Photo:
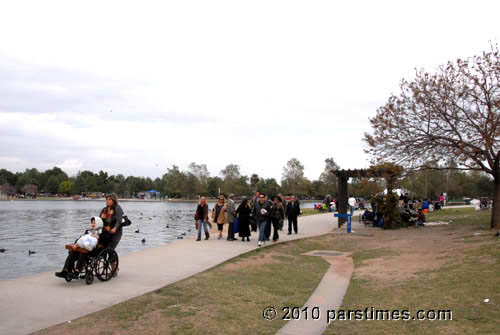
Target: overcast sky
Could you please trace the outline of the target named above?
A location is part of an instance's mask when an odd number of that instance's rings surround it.
[[[488,49],[489,41],[500,42],[500,1],[255,1],[80,1],[16,1],[0,2],[0,168],[18,171],[33,167],[43,170],[57,165],[72,175],[81,170],[104,170],[116,174],[159,177],[174,163],[184,170],[190,162],[205,163],[214,176],[229,163],[239,164],[243,174],[281,179],[282,169],[288,159],[296,157],[304,164],[306,177],[316,180],[323,169],[325,157],[333,157],[342,168],[367,167],[370,159],[364,153],[363,133],[370,130],[368,120],[392,93],[397,93],[400,79],[412,76],[415,68],[431,69],[458,57],[467,57]]]

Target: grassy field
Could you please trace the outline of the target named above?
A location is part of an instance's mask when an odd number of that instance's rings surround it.
[[[212,269],[161,289],[66,324],[39,332],[45,334],[85,333],[91,334],[273,334],[285,324],[281,319],[271,322],[263,320],[262,312],[265,307],[274,306],[279,310],[284,306],[302,306],[313,291],[328,267],[327,263],[319,257],[304,256],[303,253],[313,250],[331,250],[352,252],[355,268],[352,279],[341,308],[348,310],[371,308],[394,310],[452,310],[453,321],[334,321],[325,334],[496,334],[500,326],[500,256],[499,239],[488,229],[490,212],[476,212],[470,209],[452,209],[428,215],[428,221],[454,221],[448,225],[387,231],[369,228],[356,228],[356,234],[348,235],[340,230],[324,236],[282,243],[247,253]],[[489,297],[490,303],[482,302]]]

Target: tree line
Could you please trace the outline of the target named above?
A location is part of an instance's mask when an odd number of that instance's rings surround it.
[[[79,194],[116,192],[120,197],[132,198],[137,197],[138,193],[153,189],[161,192],[162,196],[170,198],[196,199],[199,195],[214,197],[223,194],[249,195],[258,190],[270,195],[281,194],[295,194],[302,198],[321,199],[328,195],[335,197],[337,193],[337,180],[332,171],[340,168],[332,158],[325,159],[325,169],[316,180],[310,180],[304,176],[304,166],[297,158],[291,158],[283,168],[282,178],[279,183],[275,178],[263,178],[255,174],[248,176],[241,174],[239,165],[229,164],[216,176],[211,176],[205,164],[191,163],[185,171],[174,165],[170,167],[162,177],[155,178],[118,175],[110,175],[106,172],[82,171],[71,177],[61,169],[57,167],[41,172],[34,168],[15,173],[4,169],[0,169],[0,192],[12,196],[16,194],[32,195],[47,194],[72,195]],[[493,192],[493,184],[490,177],[477,171],[468,172],[451,169],[446,170],[437,165],[435,170],[429,169],[406,175],[400,182],[398,186],[411,192],[413,196],[421,198],[438,199],[441,193],[446,192],[451,200],[466,197],[492,196]],[[367,198],[386,189],[382,179],[352,178],[350,184],[349,191],[351,195],[362,198]]]
[[[138,193],[153,189],[157,190],[164,196],[170,198],[177,198],[194,199],[200,195],[214,197],[223,194],[233,193],[239,195],[248,195],[258,190],[268,194],[287,193],[311,198],[336,193],[336,177],[329,171],[337,166],[331,157],[326,160],[325,170],[317,180],[311,181],[304,176],[304,167],[298,159],[293,158],[287,162],[283,170],[282,179],[280,183],[274,178],[264,178],[254,174],[248,176],[241,173],[239,165],[229,164],[216,176],[211,176],[206,164],[191,163],[185,171],[174,165],[167,169],[166,173],[161,177],[156,178],[118,175],[110,175],[106,172],[80,171],[74,176],[70,176],[60,168],[56,167],[42,172],[35,168],[27,169],[23,172],[14,173],[5,169],[0,169],[0,192],[12,196],[18,194],[30,195],[49,194],[69,195],[95,193],[106,193],[115,192],[121,197],[136,197]]]

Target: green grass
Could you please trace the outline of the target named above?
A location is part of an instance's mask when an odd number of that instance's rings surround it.
[[[379,309],[402,310],[407,309],[414,313],[418,310],[453,310],[453,321],[337,321],[328,328],[326,334],[475,334],[497,334],[500,327],[500,259],[499,239],[493,236],[491,231],[483,231],[489,224],[491,212],[478,212],[468,209],[450,209],[428,214],[428,221],[439,221],[450,220],[454,222],[448,226],[427,228],[431,239],[438,236],[444,240],[451,239],[457,244],[457,249],[445,249],[435,258],[447,260],[446,264],[435,270],[418,272],[416,278],[404,281],[394,281],[388,280],[381,282],[368,278],[364,278],[354,275],[341,307],[346,310],[364,309],[372,306]],[[484,233],[469,241],[461,239],[478,230]],[[388,256],[382,249],[371,249],[372,253],[379,250],[381,255]],[[483,303],[484,298],[490,298],[490,303]],[[364,264],[358,261],[355,266],[358,268]],[[458,240],[452,235],[459,235]],[[407,230],[410,235],[412,230]]]

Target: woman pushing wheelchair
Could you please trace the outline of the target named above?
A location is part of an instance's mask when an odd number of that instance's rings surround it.
[[[93,282],[93,272],[102,280],[108,280],[118,274],[118,257],[115,251],[114,251],[122,237],[122,220],[124,219],[123,210],[118,203],[117,194],[113,193],[106,196],[106,206],[101,211],[100,216],[91,218],[91,229],[87,231],[74,244],[70,244],[65,247],[70,250],[62,271],[54,273],[57,276],[68,280],[80,278],[81,273],[85,270],[87,283]]]

